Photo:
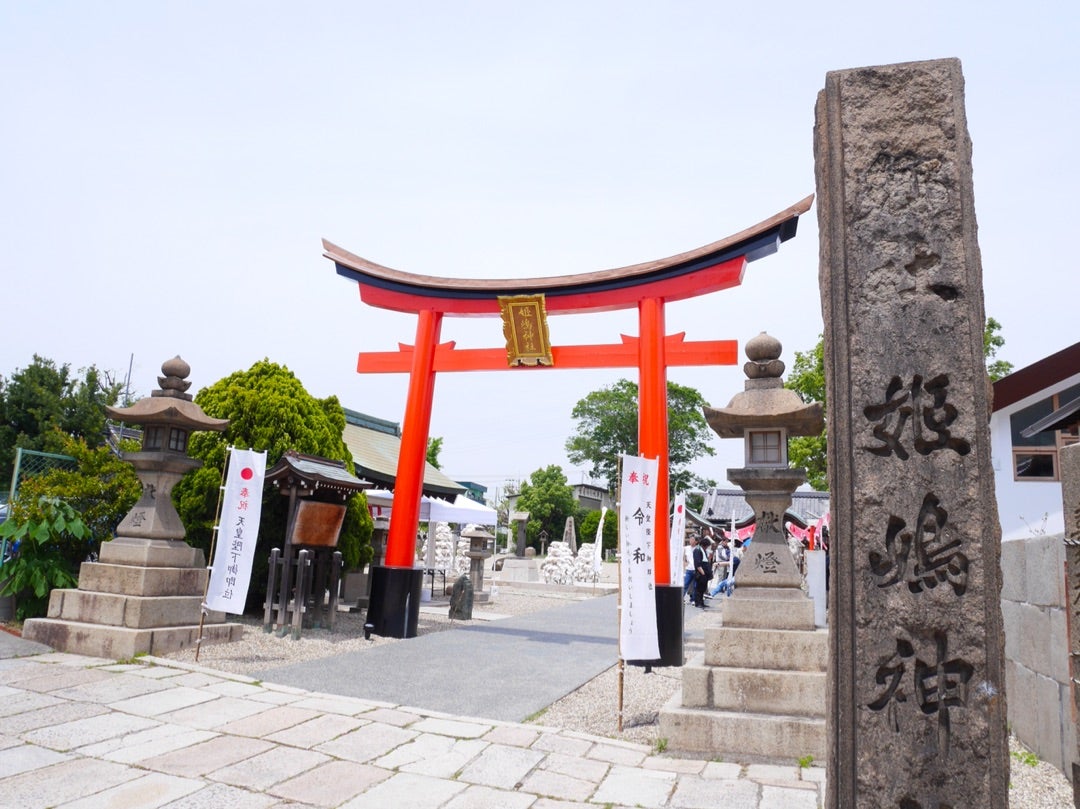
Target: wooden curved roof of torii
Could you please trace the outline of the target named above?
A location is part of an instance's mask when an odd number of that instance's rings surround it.
[[[570,275],[517,279],[468,279],[419,275],[389,268],[353,254],[323,239],[324,255],[335,263],[337,274],[359,283],[362,301],[376,307],[405,312],[433,310],[449,315],[499,316],[498,296],[543,294],[548,314],[611,310],[636,306],[641,299],[649,297],[679,300],[739,285],[746,263],[777,251],[779,243],[794,237],[799,216],[808,211],[813,201],[813,194],[760,223],[719,241],[670,257],[619,268]]]

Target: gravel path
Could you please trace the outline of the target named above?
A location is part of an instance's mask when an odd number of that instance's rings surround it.
[[[531,719],[532,723],[658,746],[658,711],[681,686],[681,670],[662,668],[647,674],[639,667],[625,665],[623,673],[623,730],[618,731],[618,666],[613,666]],[[267,668],[305,660],[311,660],[403,641],[375,636],[363,639],[363,613],[341,613],[335,633],[307,629],[299,642],[262,632],[261,620],[245,617],[238,620],[247,626],[242,640],[227,644],[206,645],[199,651],[200,666],[247,675]],[[1070,809],[1073,805],[1072,785],[1058,769],[1038,760],[1012,739],[1010,809]],[[546,609],[590,595],[555,590],[529,591],[502,587],[492,603],[474,605],[473,620],[489,620]],[[421,608],[418,634],[453,630],[457,623],[449,620],[445,603]],[[692,631],[716,617],[689,610],[687,616],[688,641],[684,650],[688,658],[701,649],[700,634]],[[194,649],[166,655],[172,659],[194,662]]]

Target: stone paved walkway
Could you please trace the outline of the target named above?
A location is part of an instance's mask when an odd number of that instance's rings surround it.
[[[668,758],[647,747],[571,732],[485,719],[472,719],[382,702],[317,693],[152,658],[131,664],[50,652],[0,632],[0,808],[125,808],[370,807],[374,809],[581,809],[598,806],[751,809],[818,809],[823,799],[824,770]]]

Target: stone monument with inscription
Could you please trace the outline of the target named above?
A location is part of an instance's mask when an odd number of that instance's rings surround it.
[[[1008,804],[1009,763],[1005,706],[999,527],[989,441],[990,390],[983,360],[984,307],[962,72],[959,60],[949,59],[829,72],[816,106],[815,149],[825,343],[831,524],[829,731],[827,808],[884,807],[891,809],[1004,809]]]
[[[1080,444],[1073,444],[1062,448],[1059,452],[1059,462],[1062,485],[1066,574],[1067,586],[1066,607],[1069,612],[1067,623],[1069,631],[1068,642],[1072,696],[1074,706],[1073,717],[1080,717]],[[1080,765],[1074,762],[1070,768],[1074,791],[1074,805],[1080,808]],[[1075,753],[1076,759],[1080,761],[1080,723],[1076,728],[1077,748]]]

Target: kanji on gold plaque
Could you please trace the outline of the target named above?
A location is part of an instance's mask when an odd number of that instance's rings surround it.
[[[535,295],[501,296],[498,299],[503,325],[503,331],[506,339],[507,361],[509,366],[532,365],[553,366],[553,360],[546,317],[545,300],[542,294]]]

